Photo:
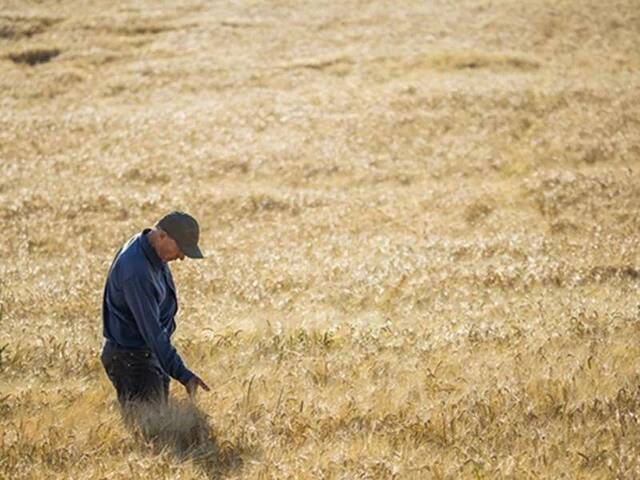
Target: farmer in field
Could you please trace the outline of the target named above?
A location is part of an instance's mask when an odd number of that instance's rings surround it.
[[[186,257],[195,258],[204,258],[198,246],[199,228],[197,221],[191,216],[182,212],[172,212],[158,221],[153,229],[148,228],[130,238],[118,252],[109,270],[104,292],[103,305],[103,333],[105,341],[101,359],[108,376],[116,389],[119,402],[124,406],[130,401],[167,402],[171,377],[182,383],[190,396],[194,396],[198,388],[210,391],[205,382],[187,368],[171,342],[171,336],[176,328],[174,317],[178,307],[175,287],[168,262]]]

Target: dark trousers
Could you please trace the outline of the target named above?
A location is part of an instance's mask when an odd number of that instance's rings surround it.
[[[122,347],[108,340],[104,345],[101,357],[101,361],[110,380],[116,390],[119,403],[123,406],[130,402],[135,401],[164,403],[168,400],[170,378],[163,371],[156,357],[147,349],[133,349]]]

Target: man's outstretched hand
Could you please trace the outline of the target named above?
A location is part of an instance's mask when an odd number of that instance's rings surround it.
[[[198,388],[202,388],[206,391],[210,391],[209,386],[201,379],[195,374],[187,383],[185,387],[190,398],[195,398],[196,392]]]

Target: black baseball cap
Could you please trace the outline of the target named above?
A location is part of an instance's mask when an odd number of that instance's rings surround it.
[[[188,257],[196,259],[204,258],[202,252],[198,246],[199,236],[199,226],[197,221],[189,214],[179,211],[173,211],[160,219],[156,225],[168,234],[171,238],[175,240],[182,252]]]

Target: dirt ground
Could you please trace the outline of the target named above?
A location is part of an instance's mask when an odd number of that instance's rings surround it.
[[[640,478],[640,284],[640,1],[579,0],[344,1],[31,1],[1,0],[0,15],[0,478],[328,478]],[[173,402],[159,415],[143,415],[134,426],[122,420],[100,362],[102,288],[112,256],[123,242],[173,209],[187,210],[199,220],[205,260],[171,264],[181,302],[175,343],[186,363],[214,388],[191,405],[174,381]]]

